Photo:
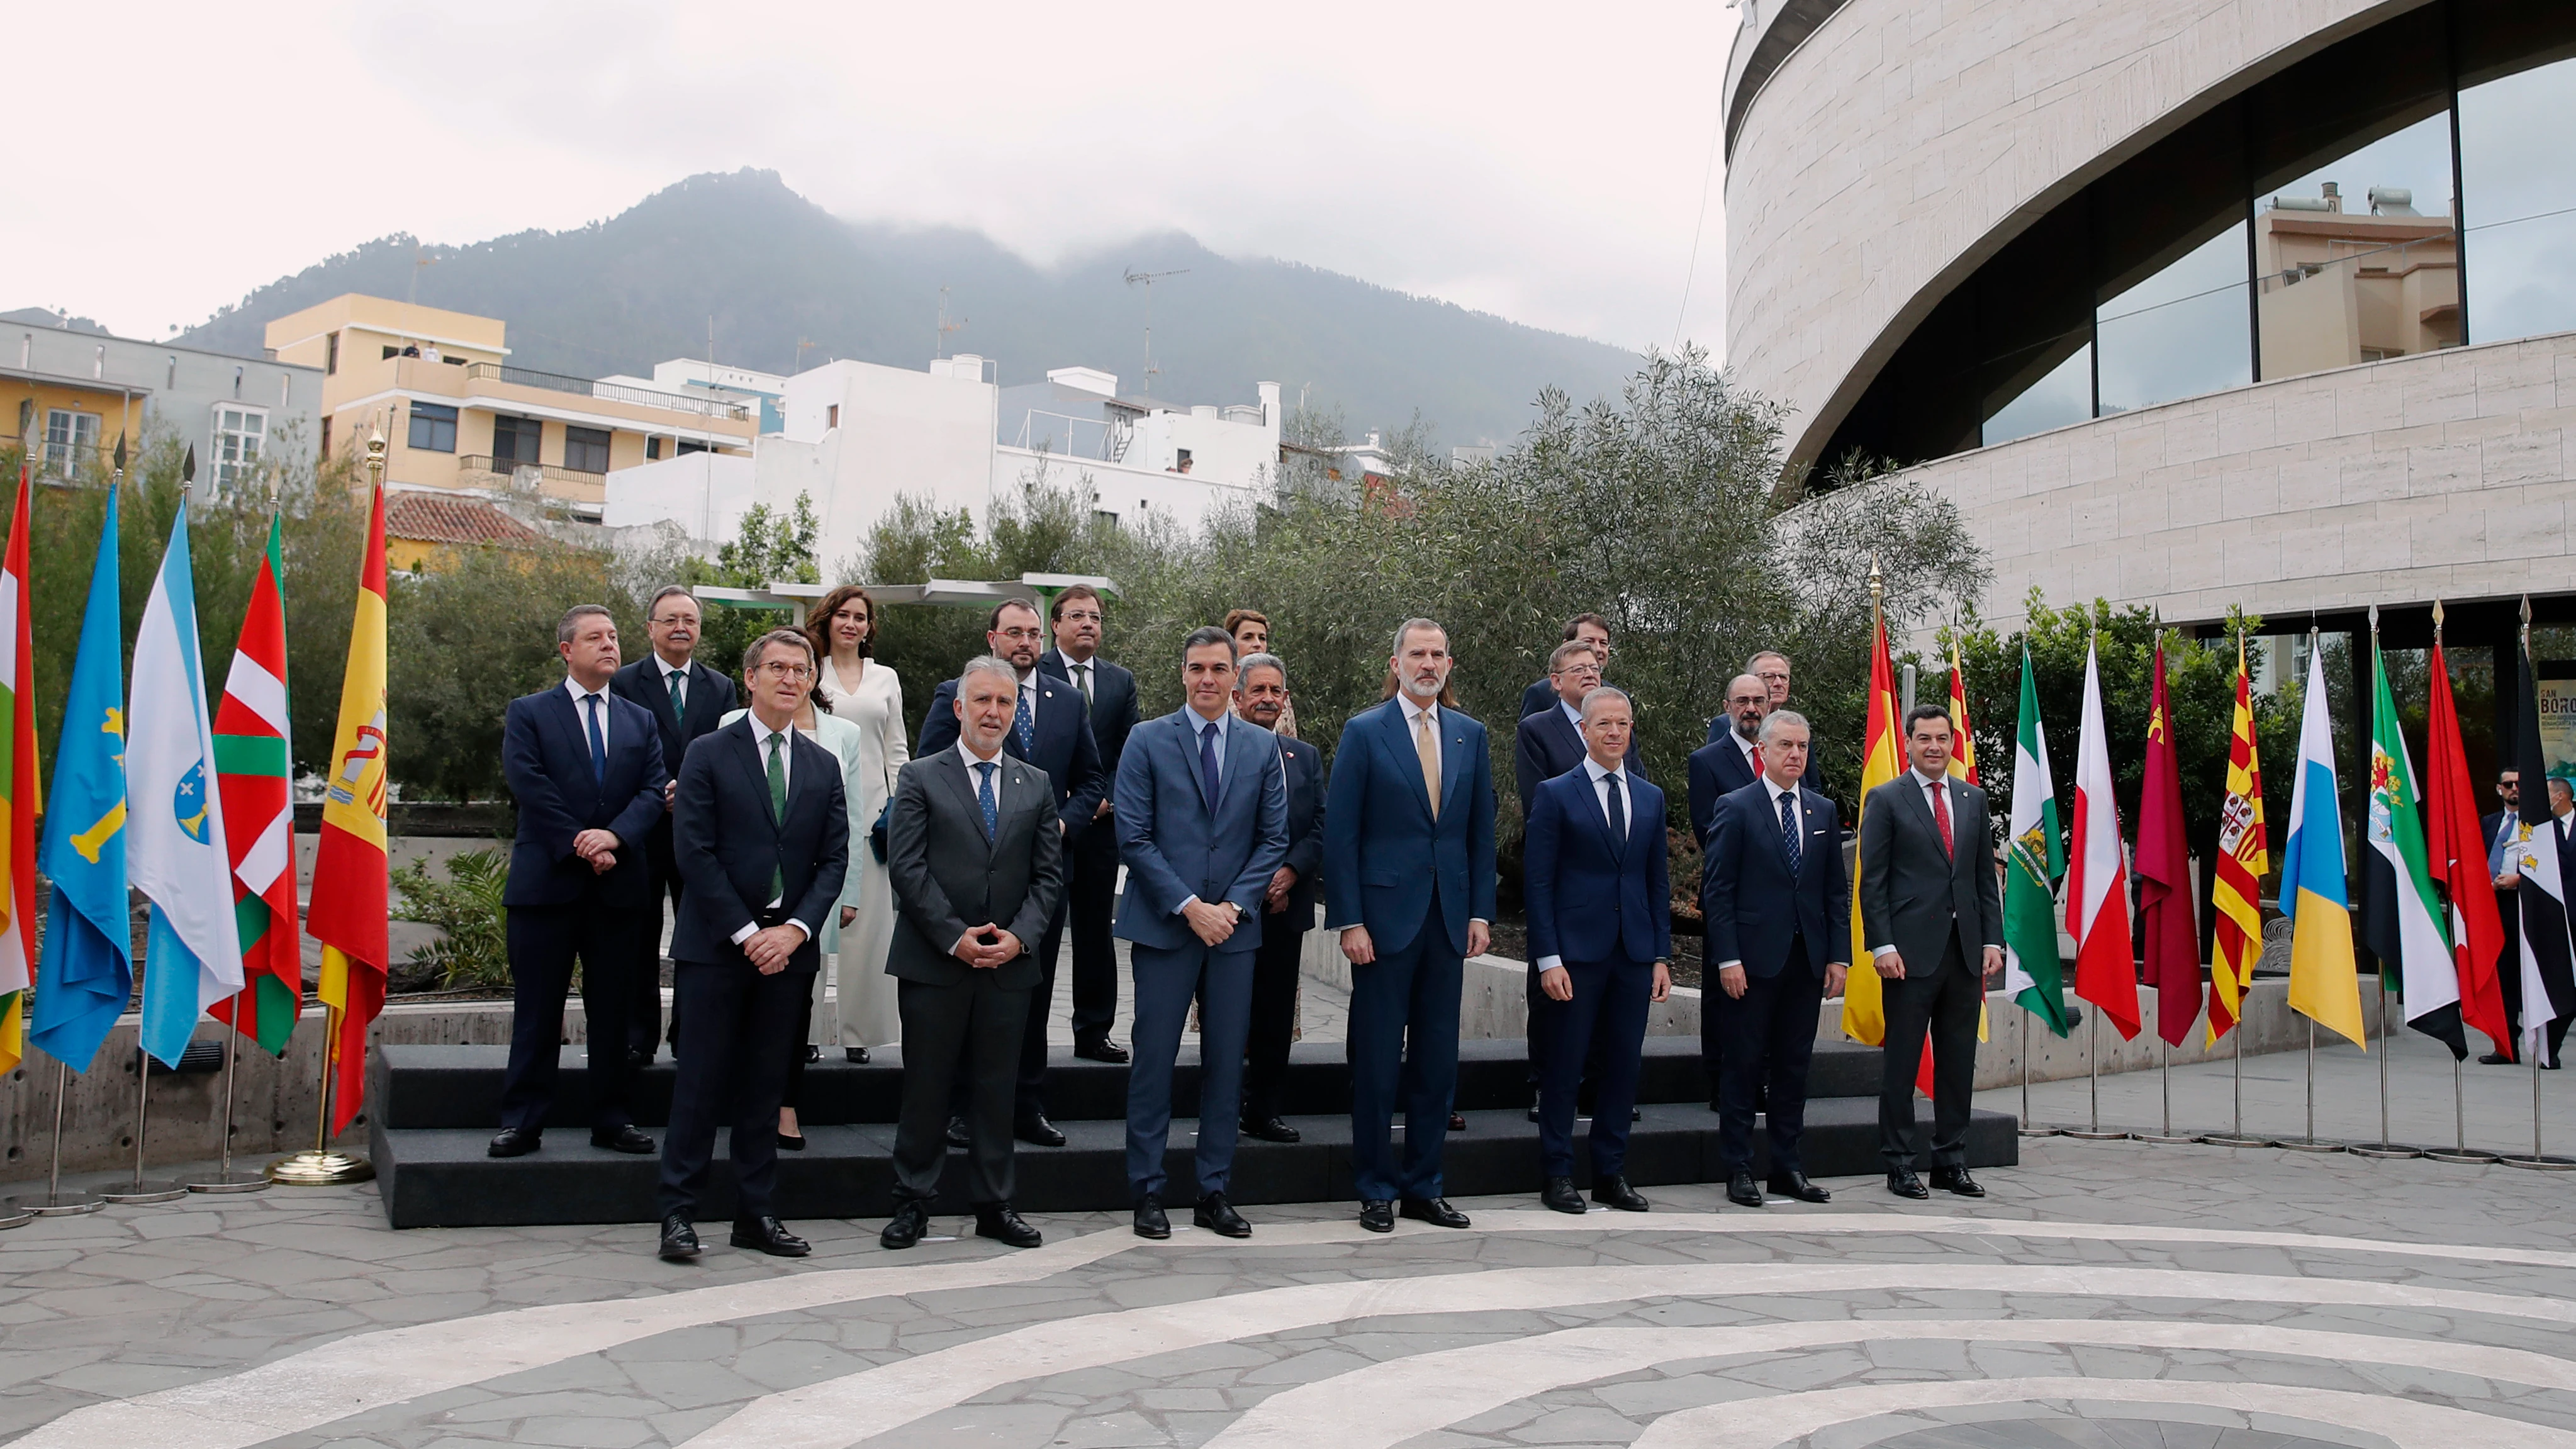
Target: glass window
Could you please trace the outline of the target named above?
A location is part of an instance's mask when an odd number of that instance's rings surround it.
[[[453,406],[414,402],[411,406],[407,442],[411,449],[452,453],[456,452],[458,410]]]
[[[2097,307],[2096,342],[2100,357],[2097,414],[2106,415],[2244,385],[2252,380],[2251,340],[2246,305],[2246,226],[2241,218],[2136,283],[2116,291]]]
[[[2462,89],[2459,100],[2462,189],[2469,275],[2469,336],[2481,343],[2576,329],[2576,147],[2576,59],[2568,59]]]
[[[1991,445],[2083,421],[2092,415],[2091,380],[2092,347],[2087,342],[1987,417],[1982,430],[1982,444]]]
[[[568,426],[565,431],[564,467],[571,471],[604,475],[609,469],[611,433],[607,430]]]
[[[254,471],[264,446],[267,419],[264,411],[254,408],[223,406],[216,410],[212,452],[215,464],[214,475],[214,496],[223,496],[236,486],[247,482]]]
[[[2439,111],[2308,171],[2259,198],[2255,220],[2258,308],[2263,375],[2278,378],[2460,345],[2458,240],[2453,225],[2449,114]]]
[[[495,418],[492,457],[495,470],[506,472],[518,466],[531,466],[539,463],[542,438],[542,421],[501,414]]]
[[[44,465],[55,474],[66,474],[97,454],[102,423],[101,415],[66,409],[48,409],[46,415]]]

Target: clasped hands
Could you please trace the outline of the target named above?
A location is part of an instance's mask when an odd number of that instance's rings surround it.
[[[1181,914],[1202,943],[1211,947],[1221,945],[1230,938],[1236,927],[1236,910],[1228,903],[1221,902],[1213,904],[1203,901],[1193,900],[1182,904]]]
[[[596,874],[605,874],[617,865],[616,852],[623,844],[614,833],[605,829],[592,828],[577,832],[572,844],[574,854],[589,864]]]
[[[989,923],[967,929],[951,949],[951,955],[971,967],[978,969],[995,969],[1017,957],[1024,949],[1020,940],[1011,932]]]
[[[742,942],[742,949],[761,975],[773,975],[783,971],[795,952],[805,943],[806,935],[804,929],[791,921],[756,931]]]

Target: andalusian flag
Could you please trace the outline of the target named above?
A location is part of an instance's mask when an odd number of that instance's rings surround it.
[[[335,1013],[337,1036],[329,1046],[336,1069],[333,1132],[343,1131],[363,1107],[366,1035],[383,1006],[388,959],[388,906],[386,728],[386,616],[385,499],[380,487],[374,495],[323,811],[307,930],[323,947],[319,996]]]
[[[2284,850],[2279,897],[2282,910],[2294,923],[2288,998],[2291,1008],[2368,1049],[2360,1006],[2349,912],[2349,898],[2322,650],[2313,645],[2313,634],[2291,813]]]
[[[2051,768],[2043,733],[2031,659],[2025,646],[2022,674],[2010,816],[2008,872],[2003,894],[2007,990],[2021,1007],[2038,1017],[2060,1039],[2069,1033],[2054,903],[2055,884],[2067,868]]]
[[[2243,640],[2240,633],[2238,674],[2211,903],[2214,920],[2207,1030],[2210,1044],[2235,1026],[2263,948],[2258,885],[2270,869],[2259,753]]]
[[[33,980],[34,955],[29,944],[35,933],[36,819],[42,810],[38,789],[32,670],[32,641],[28,559],[31,479],[28,465],[23,462],[5,560],[0,566],[0,661],[0,691],[8,700],[9,727],[0,740],[0,791],[5,791],[6,823],[0,829],[0,935],[0,1074],[14,1069],[22,1058],[28,990]]]
[[[2095,646],[2089,645],[2081,710],[2072,843],[2068,874],[2068,930],[2077,942],[2076,994],[2109,1016],[2124,1039],[2135,1038],[2142,1025],[2132,947],[2126,871],[2103,713]]]
[[[242,993],[211,1008],[212,1014],[275,1055],[282,1054],[300,1010],[301,964],[297,925],[291,795],[291,756],[282,593],[282,516],[273,515],[268,545],[249,602],[214,724],[214,748],[233,879],[234,908],[247,985]]]
[[[2448,1044],[2456,1060],[2467,1056],[2446,912],[2432,885],[2421,815],[2422,796],[2406,749],[2381,650],[2374,639],[2374,713],[2366,824],[2368,888],[2365,895],[2363,935],[2380,962],[2383,983],[2398,993],[2407,1025]]]
[[[1870,792],[1896,778],[1903,769],[1898,733],[1900,712],[1883,620],[1876,623],[1866,715],[1865,745],[1859,807],[1855,814],[1855,831],[1859,830],[1866,814]],[[1884,1042],[1885,1021],[1881,980],[1866,960],[1876,943],[1867,940],[1860,906],[1861,866],[1856,856],[1852,880],[1851,938],[1857,960],[1847,977],[1841,1024],[1844,1034],[1866,1045],[1878,1046]]]

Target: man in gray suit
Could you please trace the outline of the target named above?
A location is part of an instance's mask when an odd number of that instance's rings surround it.
[[[1002,658],[981,655],[961,670],[952,706],[959,730],[955,745],[910,762],[899,775],[887,825],[887,866],[898,915],[885,969],[897,979],[905,1069],[894,1157],[897,1207],[880,1240],[889,1249],[909,1248],[921,1240],[942,1172],[951,1086],[966,1067],[972,1119],[971,1193],[979,1234],[1014,1247],[1036,1247],[1042,1236],[1013,1210],[1012,1114],[1022,1034],[1041,968],[1031,953],[1063,897],[1063,865],[1056,790],[1044,770],[1001,752],[1020,692],[1017,672]]]
[[[1986,798],[1980,788],[1946,776],[1954,742],[1946,706],[1924,703],[1904,718],[1908,771],[1871,791],[1865,803],[1859,847],[1861,925],[1883,986],[1885,1022],[1879,1118],[1888,1189],[1900,1197],[1923,1199],[1930,1195],[1913,1169],[1921,1145],[1911,1098],[1927,1029],[1934,1049],[1933,1186],[1965,1197],[1985,1196],[1964,1165],[1964,1141],[1970,1114],[1978,1021],[1986,985],[1999,982],[2004,968],[2002,912]]]

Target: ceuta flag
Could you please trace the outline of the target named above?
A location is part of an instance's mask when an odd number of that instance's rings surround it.
[[[1854,829],[1859,830],[1868,808],[1868,795],[1880,785],[1895,779],[1902,768],[1898,738],[1898,702],[1884,625],[1882,620],[1876,625],[1868,696],[1860,807],[1855,812]],[[1856,960],[1847,978],[1841,1024],[1844,1034],[1865,1045],[1880,1046],[1885,1038],[1884,1000],[1880,979],[1864,958],[1875,943],[1867,942],[1860,907],[1860,864],[1855,860],[1852,885],[1851,934]]]
[[[2158,1035],[2169,1045],[2180,1046],[2200,1013],[2202,996],[2188,847],[2185,841],[2177,754],[2173,734],[2162,637],[2156,646],[2136,860],[2143,926],[2145,977],[2158,993]]]
[[[324,947],[319,997],[336,1011],[337,1038],[330,1045],[335,1072],[333,1133],[344,1130],[363,1107],[367,1034],[383,1007],[388,961],[388,905],[386,727],[386,618],[385,499],[380,486],[374,495],[323,811],[307,930]]]
[[[2433,876],[2442,883],[2448,904],[2452,950],[2462,1022],[2491,1038],[2498,1052],[2510,1055],[2511,1024],[2504,1011],[2498,963],[2507,943],[2495,904],[2476,792],[2467,769],[2464,744],[2439,635],[2432,649],[2425,808],[2426,853]]]
[[[2072,839],[2067,876],[2068,929],[2077,942],[2076,996],[2102,1009],[2125,1039],[2135,1038],[2142,1026],[2132,954],[2126,873],[2103,715],[2095,646],[2089,645],[2081,712]]]
[[[31,480],[29,467],[23,462],[5,560],[0,566],[0,659],[0,693],[8,696],[8,727],[0,745],[0,790],[5,790],[6,820],[0,827],[0,1074],[14,1069],[22,1057],[28,991],[33,981],[35,953],[29,948],[35,925],[36,819],[40,813],[32,674],[32,641],[28,559]]]
[[[2214,918],[2207,1033],[2211,1044],[2236,1025],[2263,946],[2258,883],[2271,870],[2257,738],[2243,638],[2239,636],[2238,673],[2211,902]]]
[[[282,591],[282,517],[273,515],[268,547],[255,582],[213,727],[219,791],[226,825],[246,990],[209,1009],[274,1056],[283,1053],[300,1008],[301,974],[292,831],[290,736]]]

